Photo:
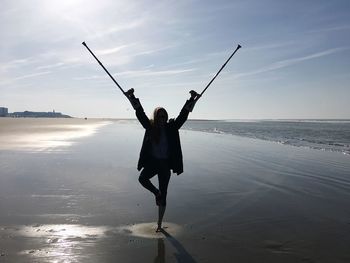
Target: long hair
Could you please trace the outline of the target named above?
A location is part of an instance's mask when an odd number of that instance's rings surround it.
[[[162,107],[158,107],[154,109],[153,114],[153,118],[151,118],[150,123],[151,121],[152,131],[152,140],[157,143],[159,143],[160,137],[160,132],[161,132],[159,124],[159,113],[162,112],[164,113],[166,117],[166,122],[168,119],[168,115],[166,110]]]

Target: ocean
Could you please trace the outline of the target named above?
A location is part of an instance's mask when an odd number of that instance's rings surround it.
[[[246,137],[276,142],[281,144],[338,152],[345,154],[350,155],[350,120],[269,120],[245,121],[227,120],[223,121],[215,120],[211,121],[205,120],[191,120],[186,122],[183,128],[196,131],[224,134],[229,134]]]

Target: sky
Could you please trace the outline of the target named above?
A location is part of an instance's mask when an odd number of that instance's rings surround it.
[[[197,103],[189,118],[196,119],[307,119],[350,118],[350,1],[346,0],[230,0],[225,1],[191,0],[138,1],[132,0],[0,0],[0,107],[7,107],[9,112],[22,111],[56,111],[76,117],[101,118],[134,118],[135,114],[129,102],[82,44],[84,40],[125,91],[133,87],[147,115],[151,116],[153,109],[158,106],[166,107],[170,117],[176,117],[189,95],[190,90],[201,92],[239,44],[242,46]]]

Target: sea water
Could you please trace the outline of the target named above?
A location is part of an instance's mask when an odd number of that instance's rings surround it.
[[[185,123],[184,128],[185,129],[215,133],[231,134],[240,136],[253,138],[277,142],[283,144],[309,148],[339,152],[349,155],[350,153],[350,120],[269,120],[245,121],[227,120],[223,121],[215,120],[211,121],[205,120],[191,120]]]

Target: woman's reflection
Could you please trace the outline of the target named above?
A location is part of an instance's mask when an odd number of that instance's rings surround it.
[[[154,258],[154,263],[165,263],[165,249],[164,240],[161,238],[159,238],[158,241],[158,253],[155,259]]]

